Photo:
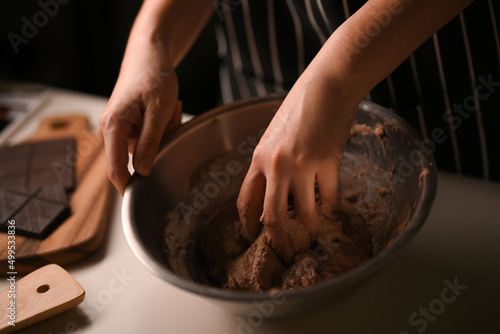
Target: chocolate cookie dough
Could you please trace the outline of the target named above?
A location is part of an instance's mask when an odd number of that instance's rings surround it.
[[[320,231],[318,237],[312,241],[303,224],[296,218],[292,198],[288,211],[282,215],[282,235],[288,246],[284,251],[275,247],[265,228],[258,220],[258,214],[255,214],[252,232],[240,223],[236,207],[236,199],[242,182],[249,164],[248,160],[236,154],[220,157],[208,163],[192,179],[192,188],[184,201],[167,215],[168,223],[165,232],[166,252],[173,270],[187,279],[217,286],[228,290],[263,292],[276,288],[286,290],[307,287],[333,278],[345,272],[358,267],[389,245],[402,231],[411,210],[409,206],[394,218],[393,195],[391,190],[392,170],[383,170],[374,165],[363,155],[345,152],[339,182],[338,207],[333,208],[320,201],[317,196],[316,208],[320,223]],[[385,134],[381,126],[374,129],[364,126],[354,126],[350,138],[355,141],[367,136],[384,144]],[[389,218],[398,222],[395,229],[387,229]]]
[[[317,212],[320,223],[320,232],[316,240],[310,241],[309,234],[303,224],[295,218],[295,213],[293,209],[289,211],[282,217],[283,235],[290,245],[293,252],[284,256],[273,244],[269,237],[265,227],[261,228],[255,241],[249,243],[241,234],[241,226],[235,207],[214,217],[207,232],[200,243],[201,251],[209,269],[208,275],[220,286],[232,290],[263,292],[273,288],[290,289],[308,286],[332,278],[345,271],[355,268],[370,258],[372,249],[371,240],[364,218],[351,204],[336,210],[317,201]]]

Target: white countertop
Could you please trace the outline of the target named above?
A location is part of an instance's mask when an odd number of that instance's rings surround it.
[[[344,303],[305,316],[282,320],[267,320],[260,324],[253,320],[233,315],[196,296],[168,284],[145,269],[133,255],[126,242],[121,225],[121,198],[117,193],[110,219],[108,234],[100,251],[84,261],[65,267],[81,284],[86,291],[86,299],[77,308],[20,331],[18,333],[54,334],[69,333],[330,333],[500,333],[500,322],[498,318],[500,299],[500,184],[443,173],[439,173],[437,197],[426,223],[409,245],[371,281]],[[34,114],[27,124],[18,129],[11,139],[15,141],[29,135],[36,127],[37,120],[48,114],[75,112],[87,114],[94,129],[107,100],[104,98],[57,89],[40,111]],[[1,279],[0,289],[7,287],[7,281]]]

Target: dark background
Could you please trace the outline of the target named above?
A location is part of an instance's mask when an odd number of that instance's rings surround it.
[[[130,29],[143,0],[116,1],[105,0],[0,0],[0,81],[20,81],[40,83],[109,97],[116,81]],[[180,87],[179,97],[183,102],[183,112],[197,114],[212,108],[217,102],[219,94],[217,49],[212,21],[206,28],[177,71]],[[491,19],[487,1],[475,1],[464,13],[471,47],[476,77],[491,78],[496,82],[500,82],[498,55],[495,46]],[[455,18],[439,32],[441,53],[451,103],[463,103],[472,93],[459,18]],[[442,118],[445,107],[432,39],[428,40],[415,54],[422,83],[423,100],[422,107],[426,116],[426,126],[429,130],[442,129],[449,135],[449,124]],[[418,101],[413,83],[409,62],[405,61],[392,75],[395,89],[399,98],[399,106],[392,105],[387,83],[383,81],[372,92],[373,101],[387,107],[392,107],[416,128],[420,127],[414,105]],[[498,136],[500,89],[496,89],[488,99],[481,102],[483,124],[486,138],[491,178],[500,180],[500,161],[498,153]],[[465,174],[482,175],[481,154],[476,117],[470,117],[456,132],[460,150],[460,159]],[[19,52],[15,52],[8,38],[9,32],[21,36],[25,21],[34,22],[41,14],[49,18],[26,43],[19,45]],[[435,155],[438,167],[452,171],[456,169],[451,142],[450,139],[436,148]],[[57,13],[50,16],[44,13],[43,5],[58,4]],[[496,9],[496,25],[500,26],[498,9]],[[239,6],[233,13],[240,11]],[[359,0],[360,6],[365,0]]]
[[[116,81],[129,32],[142,2],[141,0],[118,1],[104,0],[58,0],[67,4],[62,4],[54,0],[0,0],[0,81],[19,81],[40,83],[109,97]],[[217,49],[212,25],[210,22],[177,71],[180,87],[180,98],[183,102],[184,111],[196,114],[211,108],[215,105],[218,94],[218,80]],[[35,18],[43,17],[37,12],[45,12],[39,2],[46,4],[57,3],[59,7],[56,13],[48,17],[47,24],[37,27],[38,32],[24,44],[20,44],[16,53],[7,35],[12,32],[22,37],[23,17],[33,24]]]

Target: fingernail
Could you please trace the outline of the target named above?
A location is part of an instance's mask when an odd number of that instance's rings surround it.
[[[144,159],[141,159],[138,167],[137,172],[142,175],[149,175],[150,172],[152,167],[152,159],[146,158],[142,158]]]

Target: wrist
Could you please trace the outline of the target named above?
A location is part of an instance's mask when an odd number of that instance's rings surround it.
[[[359,104],[367,94],[359,87],[359,83],[351,77],[344,78],[342,75],[332,75],[331,72],[326,71],[319,66],[315,66],[312,62],[299,79],[300,85],[306,88],[306,93],[322,96],[321,100],[328,101],[328,104],[335,106],[334,110],[342,111],[347,118],[352,122],[354,122]]]
[[[213,9],[213,0],[203,0],[189,1],[179,0],[173,0],[169,1],[161,0],[158,1],[153,0],[149,1],[144,1],[133,27],[130,40],[139,40],[145,47],[155,49],[163,55],[167,57],[170,64],[175,68],[180,63],[212,15]]]
[[[173,54],[173,50],[175,50],[175,46],[173,42],[174,38],[173,33],[177,29],[170,29],[168,17],[168,7],[166,1],[144,1],[144,2],[136,18],[130,33],[124,57],[124,63],[128,58],[132,58],[132,61],[137,61],[149,54],[153,56],[158,55],[158,58],[166,61],[172,65]]]

